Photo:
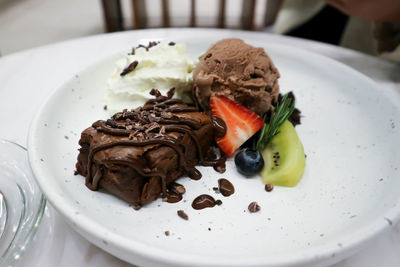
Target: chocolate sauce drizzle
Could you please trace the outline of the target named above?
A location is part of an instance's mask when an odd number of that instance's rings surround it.
[[[202,194],[194,199],[192,203],[192,207],[197,210],[214,207],[216,204],[217,206],[217,201],[211,196],[207,194]]]
[[[218,180],[219,190],[223,196],[227,197],[233,194],[234,194],[235,190],[233,184],[228,180],[224,178],[222,178]]]
[[[158,90],[154,89],[149,93],[156,97],[150,100],[142,107],[137,108],[130,111],[124,110],[112,116],[112,118],[106,121],[99,120],[92,125],[96,130],[110,135],[123,137],[121,139],[92,147],[89,153],[88,158],[86,185],[90,190],[97,190],[100,181],[103,175],[103,168],[99,167],[93,175],[92,167],[94,155],[100,151],[117,146],[135,146],[162,145],[170,147],[177,153],[178,157],[179,168],[191,178],[196,180],[201,178],[201,173],[197,170],[193,164],[186,161],[186,153],[188,149],[184,143],[179,138],[175,138],[166,134],[169,132],[176,132],[186,134],[192,139],[196,147],[199,160],[199,164],[206,166],[212,166],[216,169],[220,168],[225,165],[225,157],[216,158],[203,155],[199,140],[193,131],[201,128],[201,123],[178,115],[175,113],[184,112],[198,112],[197,108],[185,104],[179,99],[172,98],[174,91],[173,87],[167,94],[167,96],[163,96]],[[168,197],[168,193],[166,175],[158,171],[157,168],[144,170],[143,166],[139,166],[133,161],[128,159],[114,158],[102,161],[102,164],[112,164],[129,166],[142,176],[149,177],[159,177],[162,189],[163,197]],[[226,127],[223,121],[217,117],[212,117],[213,125],[216,136],[223,136],[226,131]]]

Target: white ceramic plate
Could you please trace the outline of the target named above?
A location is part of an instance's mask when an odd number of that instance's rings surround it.
[[[83,176],[73,176],[75,166],[80,132],[96,120],[107,118],[107,113],[103,109],[106,80],[112,71],[115,58],[108,58],[81,72],[51,95],[32,123],[29,139],[29,152],[30,162],[38,183],[50,202],[79,233],[101,248],[129,262],[144,266],[262,266],[328,264],[336,262],[353,252],[365,241],[399,219],[400,181],[399,177],[400,157],[399,111],[400,97],[387,97],[394,92],[385,92],[365,76],[335,61],[309,52],[278,44],[267,44],[245,40],[255,45],[264,47],[275,63],[281,74],[280,84],[282,92],[292,90],[297,98],[297,105],[303,113],[302,125],[296,127],[307,154],[306,172],[296,188],[277,187],[268,194],[259,178],[246,179],[237,173],[232,162],[228,162],[226,172],[220,175],[211,168],[199,167],[204,177],[200,180],[194,181],[184,177],[179,180],[187,189],[183,202],[172,204],[156,201],[136,212],[128,204],[102,191],[92,192],[85,187]],[[223,205],[198,211],[191,208],[191,202],[197,195],[207,193],[223,201]],[[200,38],[187,40],[177,38],[173,41],[186,42],[193,57],[199,56],[216,40]],[[222,177],[228,178],[235,186],[236,193],[228,198],[215,193],[212,189]],[[247,211],[247,205],[256,200],[261,206],[261,212],[252,214]],[[176,213],[182,208],[189,216],[189,221],[182,220]],[[165,231],[170,231],[170,236],[164,235]]]

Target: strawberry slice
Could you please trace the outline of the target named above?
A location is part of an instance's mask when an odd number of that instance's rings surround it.
[[[210,99],[211,114],[220,118],[224,121],[227,127],[226,135],[221,138],[216,138],[216,141],[221,150],[228,156],[232,154],[238,148],[258,131],[263,127],[263,119],[252,111],[221,94],[213,94]]]

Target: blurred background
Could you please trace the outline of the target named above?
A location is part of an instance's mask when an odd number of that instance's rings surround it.
[[[349,48],[370,54],[385,56],[390,59],[400,61],[400,0],[371,0],[367,1],[351,0],[346,1],[336,0],[0,0],[0,54],[5,55],[30,48],[60,41],[114,31],[163,27],[211,27],[250,30],[281,34],[324,42]],[[335,5],[346,12],[346,15],[334,7]]]
[[[118,21],[115,15],[115,4],[119,1],[109,0],[102,1],[98,0],[0,0],[0,53],[4,55],[25,49],[59,41],[107,32],[103,2],[110,10],[111,20]],[[169,12],[169,26],[179,27],[190,26],[191,22],[192,0],[171,0],[167,1],[157,0],[148,0],[140,1],[122,0],[119,7],[123,17],[123,29],[130,29],[135,28],[135,21],[133,5],[138,3],[140,14],[144,14],[139,19],[143,22],[145,16],[146,23],[140,27],[163,27],[163,3],[167,3]],[[254,19],[254,29],[271,31],[271,27],[264,27],[267,0],[250,1],[234,0],[227,0],[225,6],[225,14],[224,27],[235,28],[242,28],[242,18],[243,2],[250,4],[254,3],[254,14],[249,13]],[[219,0],[197,0],[195,1],[196,26],[209,27],[218,27]],[[145,1],[145,15],[139,6]],[[111,31],[119,29],[111,22],[114,27]]]

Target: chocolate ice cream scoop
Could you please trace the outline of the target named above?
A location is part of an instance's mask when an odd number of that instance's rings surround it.
[[[226,39],[219,41],[209,48],[205,54],[200,57],[200,61],[193,73],[194,80],[193,87],[193,95],[200,107],[209,112],[209,99],[212,93],[220,93],[261,115],[272,109],[272,103],[277,101],[279,90],[278,79],[280,76],[278,71],[263,48],[256,48],[245,43],[239,39]]]

